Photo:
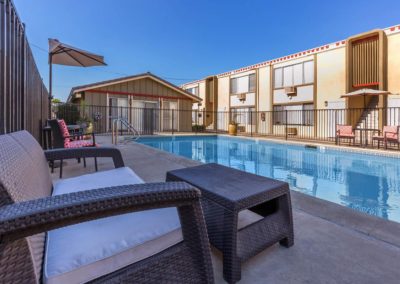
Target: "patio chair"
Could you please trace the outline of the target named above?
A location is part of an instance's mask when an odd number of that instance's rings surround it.
[[[125,167],[119,150],[114,148],[96,147],[69,149],[55,149],[44,152],[34,138],[26,130],[0,136],[0,283],[84,283],[88,282],[105,283],[214,283],[210,251],[202,209],[200,203],[200,191],[189,184],[180,182],[156,183],[145,183],[129,168]],[[74,159],[78,157],[112,157],[115,169],[52,182],[46,160]]]
[[[343,125],[337,124],[336,127],[336,144],[340,145],[340,139],[346,139],[353,142],[353,146],[355,143],[355,135],[351,125]]]
[[[75,148],[88,147],[92,147],[96,146],[95,137],[95,133],[86,133],[84,134],[80,132],[76,133],[70,133],[66,124],[63,119],[60,120],[56,119],[47,120],[51,128],[52,133],[52,137],[53,143],[52,141],[53,148]],[[62,178],[63,162],[62,160],[60,166],[60,178]],[[89,135],[93,136],[91,140],[84,140],[83,137]],[[95,164],[95,170],[98,170],[97,158],[94,158]],[[52,173],[54,170],[54,161],[51,161]],[[86,160],[84,157],[84,167],[86,167]],[[78,162],[80,162],[80,158],[78,158]]]
[[[373,142],[376,141],[378,142],[378,150],[380,147],[380,143],[383,142],[384,144],[385,149],[387,149],[387,144],[389,143],[393,143],[397,144],[398,149],[400,149],[399,136],[399,126],[384,126],[382,131],[382,135],[380,130],[377,130],[378,134],[373,135],[372,140]]]

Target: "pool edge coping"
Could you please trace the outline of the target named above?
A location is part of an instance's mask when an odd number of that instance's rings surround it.
[[[292,199],[292,205],[294,209],[304,212],[315,217],[320,218],[375,239],[394,246],[400,249],[400,223],[394,221],[388,220],[346,207],[342,205],[326,200],[311,196],[301,192],[290,190]],[[181,164],[186,167],[194,166],[203,164],[204,163],[180,156],[146,145],[133,141],[133,142],[161,155],[162,157]]]
[[[145,135],[140,138],[153,138],[158,139],[170,137],[191,137],[189,136],[197,137],[211,137],[218,136],[231,138],[238,139],[243,139],[257,141],[267,141],[280,144],[292,145],[301,146],[312,146],[317,148],[320,150],[335,150],[345,152],[363,154],[386,157],[391,158],[400,158],[400,151],[389,150],[381,149],[373,149],[339,145],[334,145],[316,142],[314,141],[306,142],[308,141],[301,141],[285,140],[269,137],[264,137],[234,136],[226,134],[216,133],[204,133],[198,134],[193,133],[189,134],[182,134],[154,135]]]

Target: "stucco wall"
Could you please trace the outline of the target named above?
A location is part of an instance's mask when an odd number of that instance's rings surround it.
[[[224,111],[229,111],[229,109],[230,89],[229,91],[230,78],[227,76],[225,77],[218,78],[218,110],[221,111],[226,110]]]
[[[270,67],[269,66],[265,67],[259,68],[258,73],[258,91],[259,89],[258,98],[258,110],[263,111],[268,111],[272,110],[271,101],[271,91],[270,87],[271,83],[270,76]]]
[[[400,93],[400,33],[396,33],[388,36],[387,38],[388,58],[387,56],[388,62],[388,91],[395,93]]]
[[[316,64],[317,68],[317,101],[315,107],[318,109],[325,109],[324,101],[337,101],[341,95],[345,94],[346,81],[345,76],[345,47],[339,48],[317,54],[317,60]]]

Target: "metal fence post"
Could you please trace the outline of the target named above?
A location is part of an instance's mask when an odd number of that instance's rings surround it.
[[[172,131],[172,135],[174,135],[174,109],[171,109],[172,117],[172,128],[171,126]]]
[[[288,112],[289,111],[285,110],[285,140],[289,139],[288,138]]]
[[[335,127],[334,131],[335,139],[335,143],[336,145],[338,141],[337,138],[337,132],[336,134],[337,130],[337,111],[335,108],[334,112],[335,110]]]
[[[253,128],[252,130],[253,126],[252,115],[253,115],[251,109],[250,111],[250,133],[252,138],[253,134],[253,130],[252,132]]]
[[[218,111],[214,111],[214,118],[215,128],[215,132],[218,133]]]
[[[120,122],[120,135],[122,136],[123,133],[121,132],[123,131],[122,128],[122,121],[118,121]],[[121,118],[122,116],[122,107],[121,105],[120,110],[118,117]]]
[[[198,120],[198,111],[196,108],[195,113],[196,122],[195,125],[195,131],[197,135],[198,127],[199,127]]]

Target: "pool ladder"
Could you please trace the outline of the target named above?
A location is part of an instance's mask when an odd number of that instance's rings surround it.
[[[117,145],[118,143],[118,131],[119,133],[118,125],[125,126],[127,131],[131,133],[132,133],[132,141],[135,141],[140,138],[140,133],[130,124],[126,118],[120,117],[116,117],[112,122],[112,144]]]

